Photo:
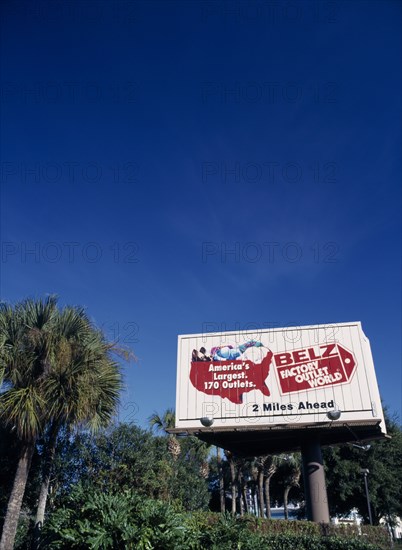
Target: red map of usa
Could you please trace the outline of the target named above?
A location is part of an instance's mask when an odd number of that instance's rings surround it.
[[[236,404],[241,404],[243,400],[243,394],[253,390],[260,390],[265,396],[270,396],[270,391],[265,381],[268,376],[272,359],[272,352],[269,352],[262,362],[258,364],[251,361],[245,360],[198,362],[191,362],[190,379],[194,387],[198,390],[206,394],[219,396],[227,399]]]

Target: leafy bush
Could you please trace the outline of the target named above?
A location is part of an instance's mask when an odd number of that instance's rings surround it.
[[[17,549],[22,549],[26,547],[26,542],[29,536],[29,532],[32,519],[29,514],[27,510],[23,508],[19,518],[16,536],[14,546]]]
[[[389,548],[390,542],[390,536],[387,530],[384,526],[378,526],[364,525],[361,527],[361,531],[363,538],[372,544],[377,545],[378,548]]]
[[[52,514],[45,526],[42,534],[43,548],[116,548],[128,544],[127,549],[138,530],[135,524],[130,521],[131,514],[139,497],[123,493],[119,495],[96,491],[86,496],[82,488],[78,486],[71,496],[69,505],[60,508]]]
[[[180,504],[174,502],[169,505],[165,502],[146,498],[132,491],[127,490],[119,493],[105,492],[98,489],[87,494],[82,486],[77,486],[70,497],[68,505],[61,507],[51,515],[43,530],[41,544],[42,548],[72,549],[77,548],[106,549],[121,548],[141,550],[175,548],[185,548],[186,542],[190,534],[184,525],[187,516],[182,510]],[[196,545],[187,548],[196,548]]]
[[[236,518],[229,514],[218,514],[210,512],[187,512],[178,501],[169,503],[151,499],[132,491],[112,492],[105,492],[98,489],[87,492],[79,485],[71,495],[68,505],[60,508],[51,515],[43,530],[41,547],[59,549],[89,548],[93,549],[184,550],[219,550],[223,548],[230,550],[254,550],[261,547],[271,550],[378,550],[384,542],[384,532],[374,529],[376,540],[368,535],[357,537],[334,528],[327,536],[320,535],[320,526],[311,522],[299,521],[264,520],[249,516]]]

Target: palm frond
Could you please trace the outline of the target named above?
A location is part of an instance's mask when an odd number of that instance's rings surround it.
[[[4,303],[0,303],[0,383],[4,380],[0,401],[0,421],[16,430],[18,437],[36,439],[49,424],[72,428],[76,425],[87,425],[94,431],[110,422],[117,407],[122,386],[122,377],[119,365],[111,356],[121,353],[114,344],[109,343],[102,332],[95,327],[83,308],[70,306],[59,309],[55,295],[39,300],[27,299],[13,307]]]
[[[23,388],[12,388],[2,394],[0,398],[0,419],[4,425],[15,430],[19,438],[24,441],[31,441],[36,439],[37,435],[43,427],[44,419],[45,402],[36,388],[31,386]]]

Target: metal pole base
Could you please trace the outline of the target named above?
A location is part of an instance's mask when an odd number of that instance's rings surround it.
[[[305,443],[302,447],[303,474],[307,509],[307,516],[309,520],[319,523],[330,523],[326,485],[325,475],[320,444],[318,440],[313,440]]]

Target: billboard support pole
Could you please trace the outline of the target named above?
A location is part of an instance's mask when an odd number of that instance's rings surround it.
[[[303,475],[306,498],[307,514],[307,519],[319,523],[330,523],[325,475],[321,449],[319,440],[311,440],[305,442],[301,448],[303,467]]]

